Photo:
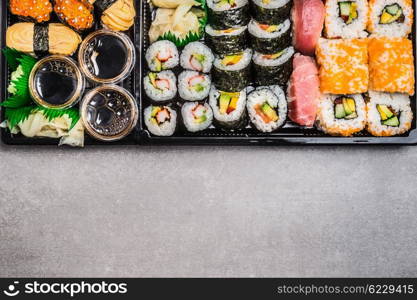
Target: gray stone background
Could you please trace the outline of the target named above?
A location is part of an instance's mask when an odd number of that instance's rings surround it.
[[[0,146],[0,276],[280,276],[417,276],[417,148],[409,147],[313,147],[279,147],[275,148],[245,147],[92,147],[82,150]]]

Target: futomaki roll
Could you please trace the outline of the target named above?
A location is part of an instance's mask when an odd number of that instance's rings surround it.
[[[264,54],[271,54],[276,53],[283,50],[291,45],[291,23],[289,19],[286,19],[283,23],[276,25],[261,24],[253,20],[249,23],[248,30],[251,36],[252,46],[253,50]]]
[[[181,54],[180,59],[181,66],[185,69],[206,73],[210,72],[214,60],[214,56],[211,51],[209,47],[200,42],[193,42],[186,45]]]
[[[198,102],[187,102],[182,106],[181,113],[185,128],[190,132],[196,132],[204,130],[208,128],[212,124],[213,118],[213,114],[212,110],[208,104],[206,103],[203,104]]]
[[[275,85],[277,84],[282,86],[287,84],[292,72],[292,60],[294,53],[294,47],[289,47],[274,54],[263,54],[256,51],[253,57],[254,66],[255,83],[260,86],[264,86]]]
[[[212,75],[213,83],[217,89],[228,92],[232,92],[239,91],[243,89],[250,84],[251,66],[250,64],[252,55],[252,49],[246,49],[245,51],[240,53],[229,55],[224,55],[216,56],[214,63],[214,67],[212,71]]]
[[[149,72],[144,78],[144,87],[146,95],[151,99],[156,102],[162,102],[172,100],[176,96],[177,90],[176,82],[176,78],[173,72],[169,70],[163,71],[158,73],[154,72]]]
[[[240,27],[236,28],[230,28],[222,30],[216,30],[208,24],[205,29],[206,32],[205,39],[206,44],[217,54],[227,54],[240,52],[247,48],[248,43],[247,32],[247,26]]]
[[[146,52],[145,56],[148,66],[151,71],[159,72],[163,70],[171,69],[175,67],[179,64],[179,55],[178,50],[174,43],[166,40],[162,40],[154,43],[150,46]]]
[[[250,19],[249,9],[249,5],[248,0],[207,0],[208,12],[208,17],[209,23],[213,28],[218,29],[226,29],[232,27],[239,27],[246,26]]]
[[[214,87],[212,87],[210,92],[209,103],[213,111],[215,125],[221,127],[228,129],[233,129],[238,128],[245,125],[246,121],[246,91],[244,90],[237,92],[225,92],[218,90]]]
[[[284,125],[287,117],[287,103],[284,92],[281,90],[279,96],[269,88],[262,88],[254,91],[249,94],[247,100],[247,108],[251,122],[260,132],[273,132]]]
[[[160,136],[172,136],[176,130],[177,122],[177,112],[168,106],[150,106],[145,109],[144,114],[144,120],[146,125],[148,129],[153,135]]]
[[[189,101],[199,101],[203,100],[208,97],[211,85],[211,80],[209,75],[201,73],[194,71],[183,71],[178,78],[178,88],[180,97],[184,100]]]
[[[279,24],[283,22],[287,19],[290,14],[290,12],[292,5],[292,0],[252,0],[251,3],[252,5],[251,10],[253,18],[258,22],[262,24],[266,24],[273,25]]]

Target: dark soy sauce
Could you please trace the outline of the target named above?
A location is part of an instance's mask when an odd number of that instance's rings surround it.
[[[87,120],[90,125],[98,134],[106,136],[115,136],[120,134],[129,129],[131,122],[131,115],[132,107],[125,95],[115,90],[109,90],[103,90],[95,94],[90,100],[86,108],[87,116]]]
[[[35,88],[38,94],[43,101],[54,106],[62,105],[68,102],[74,95],[76,91],[78,83],[75,71],[72,66],[65,62],[59,61],[48,61],[37,71],[34,78]]]
[[[104,34],[96,36],[92,39],[87,48],[85,54],[85,62],[90,73],[100,79],[111,79],[116,77],[123,73],[127,64],[128,58],[128,50],[124,42],[114,35],[109,35]]]

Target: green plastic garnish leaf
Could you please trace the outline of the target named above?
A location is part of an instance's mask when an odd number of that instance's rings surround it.
[[[42,107],[38,107],[37,106],[36,111],[42,111],[43,114],[48,121],[51,121],[55,119],[63,116],[66,115],[71,119],[71,124],[69,130],[71,130],[76,125],[80,118],[79,112],[80,111],[74,108],[64,109],[50,109]]]
[[[8,122],[8,125],[10,129],[14,128],[16,126],[20,123],[23,122],[28,119],[33,110],[37,107],[33,106],[27,106],[25,107],[15,108],[11,108],[7,107],[5,110],[5,117]]]
[[[16,70],[19,64],[18,60],[17,59],[22,57],[22,55],[23,53],[11,48],[7,47],[2,50],[2,51],[6,59],[8,64],[13,71]]]

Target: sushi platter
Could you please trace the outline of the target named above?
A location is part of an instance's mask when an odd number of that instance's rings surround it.
[[[279,145],[284,144],[339,145],[417,145],[417,119],[415,90],[416,50],[415,2],[411,0],[175,0],[29,0],[3,0],[1,14],[2,39],[1,138],[3,143],[11,145],[67,145],[77,147],[96,144],[143,145],[153,144],[176,145]]]

